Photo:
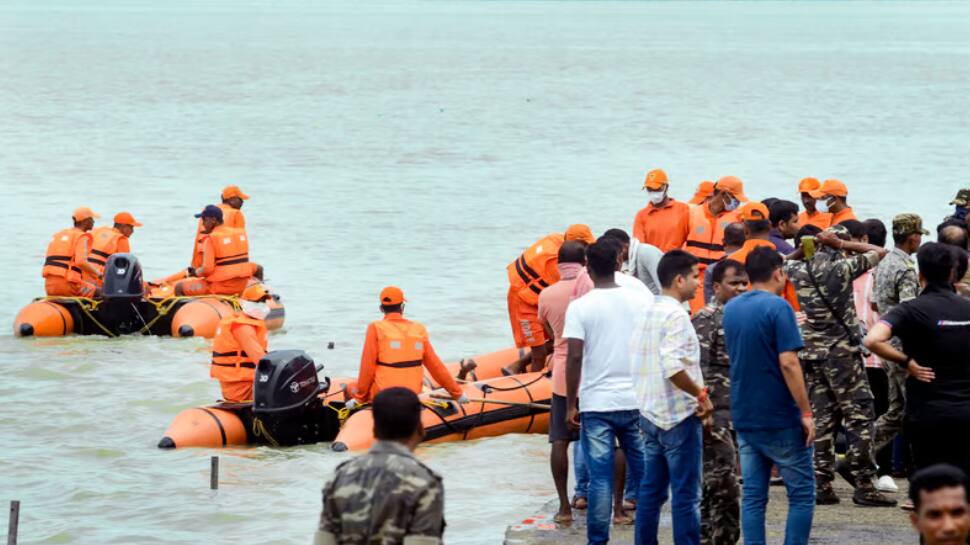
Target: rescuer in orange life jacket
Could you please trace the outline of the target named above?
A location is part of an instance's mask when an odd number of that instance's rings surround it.
[[[75,210],[73,214],[73,227],[59,231],[53,237],[48,246],[42,272],[45,282],[45,291],[48,296],[63,296],[94,297],[100,294],[97,282],[101,280],[101,271],[88,261],[92,240],[91,231],[94,225],[94,219],[100,217],[88,208],[83,207]]]
[[[87,273],[83,274],[84,279],[101,286],[105,267],[109,257],[116,253],[131,253],[129,238],[133,233],[135,227],[141,227],[142,223],[138,222],[129,212],[120,212],[114,216],[114,227],[103,226],[91,230],[92,242],[88,257],[88,262],[94,265],[101,276],[94,278]]]
[[[529,247],[517,258],[506,267],[509,285],[507,296],[508,312],[516,347],[521,348],[529,347],[531,352],[531,371],[536,372],[542,370],[546,362],[546,357],[551,349],[551,340],[538,316],[538,298],[543,289],[559,281],[558,260],[558,251],[565,241],[576,240],[588,245],[596,241],[587,224],[573,224],[568,227],[565,233],[552,233],[537,241]],[[525,372],[526,361],[521,360],[505,369],[512,374]]]
[[[180,296],[211,295],[238,295],[246,289],[248,282],[254,271],[254,266],[249,260],[248,249],[248,241],[245,231],[224,226],[222,209],[214,205],[208,205],[196,217],[201,218],[204,225],[204,233],[201,240],[203,258],[201,266],[190,266],[184,271],[171,276],[166,280],[170,281],[180,276],[188,276],[175,284],[175,294]]]
[[[215,205],[223,212],[223,226],[246,231],[245,217],[241,209],[245,200],[251,198],[235,185],[229,185],[222,190],[221,203]],[[198,267],[202,266],[202,249],[201,244],[205,231],[204,222],[200,219],[194,241],[191,267]]]
[[[220,381],[223,399],[228,402],[250,402],[253,398],[253,384],[256,365],[267,352],[268,344],[267,328],[264,321],[270,310],[266,302],[270,296],[261,286],[254,286],[249,290],[258,290],[262,293],[251,292],[256,301],[241,300],[241,311],[225,318],[220,322],[213,340],[210,370],[210,376]]]
[[[351,410],[361,404],[371,402],[380,391],[394,387],[404,387],[420,395],[424,376],[422,367],[426,367],[434,380],[444,388],[460,403],[468,403],[468,398],[442,363],[430,343],[428,333],[422,324],[403,318],[403,310],[405,299],[401,290],[393,286],[387,286],[380,292],[380,308],[384,315],[383,319],[372,322],[367,329],[356,388],[345,407]]]

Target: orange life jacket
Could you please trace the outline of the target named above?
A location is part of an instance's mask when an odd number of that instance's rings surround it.
[[[707,266],[717,261],[725,255],[723,243],[724,228],[738,219],[734,212],[723,213],[715,218],[709,215],[707,204],[690,205],[690,230],[683,249],[699,259],[701,270],[705,270]]]
[[[424,375],[423,368],[424,350],[429,337],[425,328],[421,323],[404,320],[380,320],[374,322],[378,343],[378,359],[370,398],[385,389],[393,387],[405,387],[419,394],[422,389]]]
[[[245,230],[245,219],[241,210],[238,210],[225,203],[221,203],[217,205],[223,212],[223,227],[235,228]],[[202,251],[204,238],[207,234],[203,233],[204,226],[202,220],[199,218],[196,234],[194,240],[194,246],[191,264],[193,268],[202,267]]]
[[[124,235],[112,227],[103,226],[96,228],[91,231],[92,239],[91,247],[89,251],[88,262],[95,266],[102,275],[108,258],[118,251],[119,241]]]
[[[42,270],[42,277],[54,276],[65,277],[70,282],[81,282],[82,272],[75,252],[76,246],[81,238],[87,238],[89,249],[91,245],[91,234],[83,231],[75,226],[55,233],[47,249],[45,261]]]
[[[233,326],[237,324],[244,324],[251,325],[256,328],[259,341],[264,350],[268,345],[268,332],[264,321],[255,319],[245,315],[238,314],[223,318],[220,322],[213,340],[210,370],[210,376],[224,382],[234,382],[252,380],[257,362],[243,350],[232,331]]]
[[[247,237],[244,230],[218,226],[208,236],[215,254],[215,269],[206,273],[206,279],[211,282],[219,282],[239,278],[248,278],[252,276],[253,268],[249,262],[249,250]]]
[[[529,304],[537,305],[539,295],[543,289],[559,281],[558,269],[549,266],[549,262],[557,262],[559,249],[564,242],[564,235],[560,233],[553,233],[541,239],[531,246],[518,258],[506,267],[511,288],[517,293],[521,300]]]

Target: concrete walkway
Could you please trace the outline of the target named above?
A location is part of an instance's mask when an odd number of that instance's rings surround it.
[[[918,538],[910,526],[908,514],[898,508],[862,508],[851,503],[851,487],[839,478],[835,487],[842,500],[842,504],[831,506],[816,506],[811,543],[821,545],[893,545],[918,543]],[[568,527],[559,526],[551,521],[557,507],[557,502],[552,502],[543,507],[535,516],[526,518],[508,527],[505,537],[504,545],[582,545],[586,543],[585,522],[585,511],[574,511],[575,521]],[[771,487],[767,519],[768,543],[782,543],[787,505],[784,487]],[[626,545],[633,543],[633,526],[613,527],[610,544]],[[672,544],[669,509],[665,509],[661,519],[660,544]],[[896,496],[901,504],[906,498],[905,480],[896,480],[902,489]]]

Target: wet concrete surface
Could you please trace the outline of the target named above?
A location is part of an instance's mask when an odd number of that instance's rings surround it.
[[[821,545],[894,545],[918,543],[918,538],[910,525],[908,513],[898,508],[876,508],[855,506],[851,501],[852,488],[839,478],[836,482],[836,490],[842,500],[839,505],[816,506],[810,543]],[[553,517],[558,507],[558,502],[553,501],[538,509],[534,516],[526,517],[507,528],[504,545],[580,545],[586,543],[586,511],[573,511],[576,520],[567,527],[553,522]],[[787,501],[784,486],[772,486],[767,515],[767,543],[783,543]],[[611,531],[611,544],[627,545],[633,543],[633,526],[614,526]],[[671,522],[668,502],[662,514],[659,542],[664,545],[673,543],[671,536]],[[891,495],[901,504],[906,500],[906,480],[896,479],[901,491]]]

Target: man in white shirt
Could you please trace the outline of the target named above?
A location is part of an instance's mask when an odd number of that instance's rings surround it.
[[[698,545],[700,541],[700,493],[702,480],[703,422],[709,424],[713,409],[704,385],[700,364],[700,349],[695,331],[683,303],[693,298],[699,285],[698,259],[683,250],[671,250],[661,260],[657,269],[663,292],[638,318],[630,345],[637,376],[637,391],[644,439],[645,461],[637,504],[635,536],[637,545],[657,545],[660,510],[667,499],[669,487],[673,495],[672,508],[674,545]]]
[[[629,345],[634,323],[650,304],[646,293],[621,288],[614,279],[619,247],[609,239],[594,243],[587,251],[587,268],[595,288],[568,306],[563,336],[568,342],[566,373],[568,417],[571,427],[580,429],[580,437],[590,474],[587,519],[587,542],[592,545],[608,543],[612,507],[614,444],[618,441],[633,472],[634,481],[639,481],[643,466],[643,444],[638,425],[639,415],[633,370]]]

